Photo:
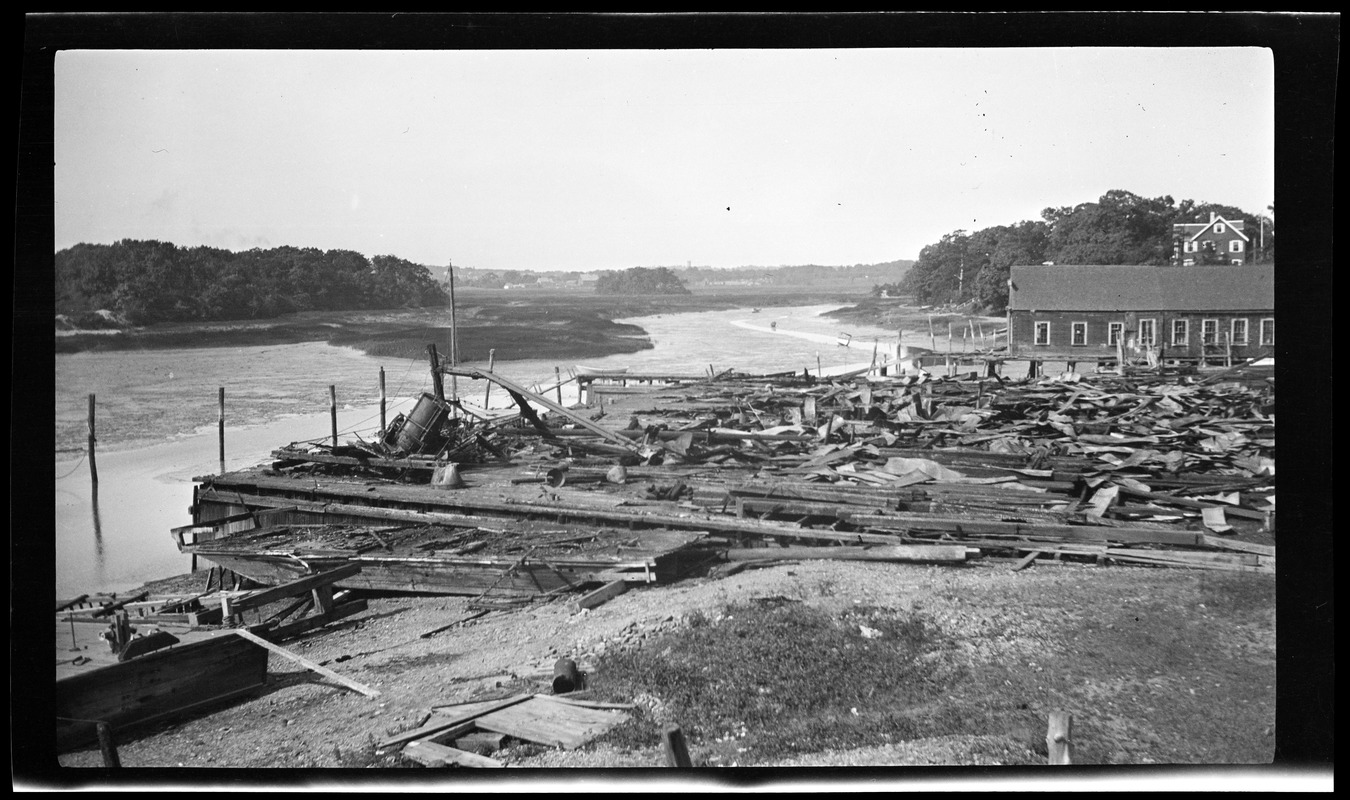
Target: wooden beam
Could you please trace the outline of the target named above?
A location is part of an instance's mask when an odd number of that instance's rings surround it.
[[[242,597],[232,599],[230,603],[232,613],[262,606],[311,591],[357,574],[361,571],[361,565],[353,563],[274,587],[258,591]]]
[[[578,609],[589,609],[594,608],[627,591],[629,582],[621,580],[615,580],[591,592],[584,595],[576,601]]]
[[[901,544],[895,545],[868,547],[841,546],[742,548],[728,550],[725,555],[729,561],[787,560],[827,559],[895,562],[948,562],[965,561],[972,549],[963,544]]]
[[[486,714],[529,700],[534,694],[520,694],[486,705],[474,703],[471,711],[443,718],[414,730],[399,734],[384,741],[378,746],[379,751],[398,745],[417,740],[427,740],[445,738],[454,738],[447,733],[455,729],[454,737],[473,730],[473,720]]]
[[[428,767],[443,767],[456,766],[472,768],[505,768],[505,763],[489,757],[431,742],[414,741],[403,747],[402,756]]]
[[[314,662],[243,629],[235,629],[234,633],[243,638],[269,650],[310,670],[318,673],[371,698],[380,697],[380,692],[365,685],[345,677]]]

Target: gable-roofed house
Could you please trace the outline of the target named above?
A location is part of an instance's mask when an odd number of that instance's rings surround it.
[[[1240,266],[1198,266],[1187,269],[1150,266],[1096,265],[1031,265],[1010,267],[1008,319],[1010,357],[1044,361],[1115,361],[1119,345],[1135,352],[1151,348],[1164,359],[1244,359],[1274,356],[1274,265]]]
[[[1184,266],[1208,263],[1217,263],[1241,266],[1247,262],[1251,244],[1250,238],[1245,232],[1245,220],[1228,220],[1211,211],[1209,222],[1195,223],[1178,223],[1173,225],[1174,263]]]

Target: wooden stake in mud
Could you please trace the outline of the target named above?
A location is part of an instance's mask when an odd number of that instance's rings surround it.
[[[555,384],[557,401],[560,406],[562,403],[562,394],[561,385],[560,368],[555,365]]]
[[[332,445],[335,449],[338,445],[337,411],[335,385],[330,385],[330,413],[331,427]]]
[[[380,403],[380,429],[383,435],[387,428],[386,421],[386,401],[385,372],[384,368],[380,366],[379,375]]]
[[[98,482],[98,478],[95,455],[95,444],[96,440],[95,431],[95,394],[90,393],[88,397],[88,456],[90,468],[90,472],[92,484],[97,488]]]
[[[106,722],[100,721],[95,724],[104,766],[108,768],[120,768],[121,764],[111,726]]]
[[[1051,711],[1049,717],[1046,740],[1048,749],[1050,765],[1072,765],[1072,715],[1063,711]]]
[[[817,377],[823,377],[823,371],[821,367],[821,360],[819,351],[816,352],[816,357],[818,368],[817,373]]]
[[[225,473],[225,387],[219,387],[219,414],[218,429],[219,451],[220,473]]]
[[[687,747],[685,737],[679,725],[668,725],[663,732],[663,744],[666,757],[667,767],[674,768],[689,768],[693,766]]]

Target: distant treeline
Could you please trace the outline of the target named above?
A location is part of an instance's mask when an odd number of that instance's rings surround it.
[[[126,321],[136,325],[176,321],[260,319],[297,311],[377,309],[447,305],[448,296],[426,267],[387,254],[369,259],[355,251],[284,247],[237,252],[202,246],[189,248],[158,241],[123,240],[112,245],[80,244],[55,253],[56,313],[79,319],[99,310],[109,310]]]
[[[686,265],[678,266],[635,267],[618,272],[631,272],[635,270],[665,270],[687,286],[748,285],[827,287],[842,284],[870,283],[874,284],[900,280],[914,261],[909,259],[881,263],[832,266],[811,264],[772,267],[750,266],[719,268]],[[500,271],[458,266],[454,268],[456,285],[497,289],[524,285],[565,286],[585,286],[588,282],[585,277],[596,279],[601,272],[509,270]],[[436,272],[437,277],[443,279],[444,273],[442,268]]]
[[[1241,220],[1252,247],[1243,254],[1247,263],[1274,263],[1274,226],[1272,216],[1256,215],[1231,206],[1183,200],[1177,205],[1170,196],[1148,199],[1122,190],[1110,190],[1097,201],[1042,211],[1042,219],[986,228],[972,233],[960,229],[921,249],[920,258],[901,282],[876,286],[873,293],[908,294],[922,304],[970,303],[996,314],[1007,309],[1010,266],[1050,263],[1073,265],[1171,265],[1179,243],[1174,240],[1173,223],[1209,222],[1211,212],[1231,221]],[[1227,264],[1225,253],[1197,254],[1200,264],[1210,260]]]

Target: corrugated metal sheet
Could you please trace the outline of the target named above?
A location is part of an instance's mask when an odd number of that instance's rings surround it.
[[[1274,311],[1274,285],[1273,266],[1205,266],[1173,267],[1100,265],[1011,266],[1010,309],[1016,310],[1061,311]]]

